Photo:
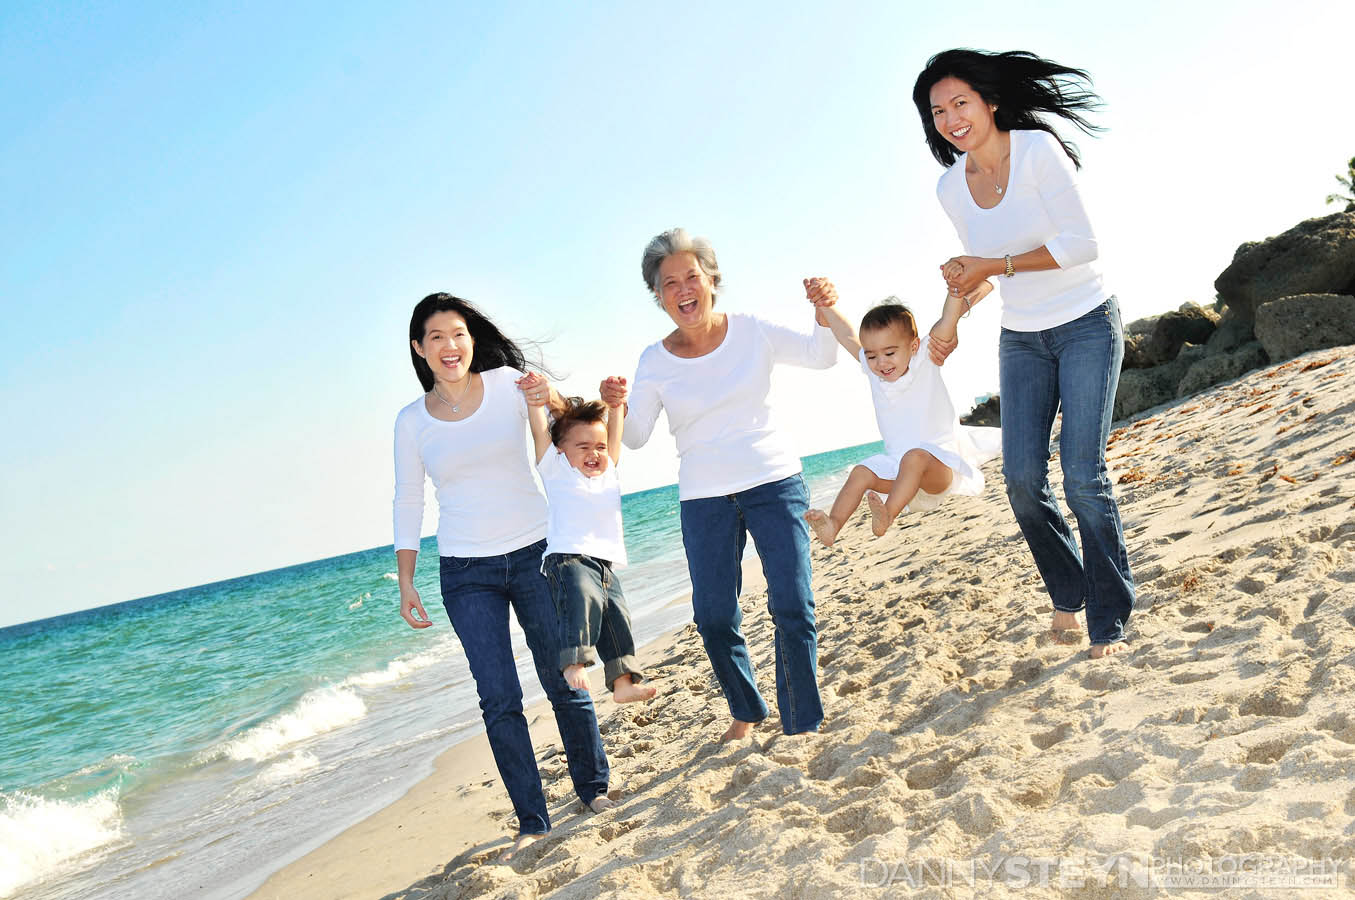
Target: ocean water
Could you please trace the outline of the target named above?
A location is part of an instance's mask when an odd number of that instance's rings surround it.
[[[439,752],[482,729],[474,686],[454,634],[441,609],[433,538],[424,541],[416,584],[436,627],[415,632],[399,618],[393,553],[387,546],[0,630],[0,785],[0,898],[146,900],[192,896],[210,899],[245,897],[272,872],[391,802],[428,773]],[[689,590],[678,520],[677,488],[669,485],[622,498],[630,566],[621,572],[638,640],[642,644],[690,620],[690,605],[676,600]],[[881,450],[877,443],[807,457],[803,467],[816,505],[826,504],[855,461]],[[514,634],[520,676],[528,702],[542,695],[520,634]]]

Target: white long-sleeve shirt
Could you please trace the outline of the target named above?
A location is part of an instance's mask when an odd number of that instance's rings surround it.
[[[419,549],[424,497],[424,476],[433,480],[439,507],[437,537],[440,556],[475,557],[504,555],[546,537],[547,501],[535,477],[527,440],[527,408],[524,396],[515,383],[522,373],[506,366],[481,372],[485,392],[479,408],[467,418],[454,422],[440,421],[427,412],[424,395],[401,410],[396,419],[394,443],[395,491],[393,507],[394,549]]]
[[[966,155],[961,155],[938,180],[937,196],[953,223],[966,254],[986,258],[1000,258],[1046,247],[1060,267],[1052,270],[1022,272],[996,279],[1002,300],[1002,326],[1013,331],[1039,331],[1072,321],[1097,306],[1107,298],[1100,273],[1093,264],[1099,254],[1096,237],[1075,181],[1075,168],[1054,136],[1041,130],[1012,130],[1009,175],[1007,190],[998,204],[987,210],[975,203],[965,177]]]
[[[622,442],[634,449],[647,443],[661,410],[665,410],[679,456],[679,500],[727,495],[788,477],[801,471],[800,459],[777,429],[767,400],[773,366],[782,363],[812,368],[829,368],[836,360],[837,344],[829,328],[817,326],[809,335],[747,315],[729,313],[727,335],[716,349],[698,358],[681,358],[666,350],[660,341],[650,346],[641,355],[632,385]]]

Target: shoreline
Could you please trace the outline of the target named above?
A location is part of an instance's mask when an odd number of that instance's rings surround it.
[[[1000,460],[983,467],[991,485],[981,497],[952,497],[931,513],[904,515],[884,540],[870,537],[868,512],[860,509],[832,549],[813,549],[825,722],[819,733],[784,737],[772,718],[745,740],[717,745],[727,712],[694,628],[679,629],[641,651],[663,691],[650,703],[600,708],[600,724],[621,803],[594,816],[573,797],[562,757],[552,744],[537,753],[555,829],[505,865],[493,864],[511,829],[511,815],[481,735],[439,757],[436,772],[390,806],[273,875],[251,897],[375,900],[550,896],[569,898],[733,896],[853,900],[880,888],[945,892],[917,867],[924,862],[979,866],[984,896],[1064,897],[1070,879],[1090,896],[1154,897],[1169,887],[1155,861],[1302,861],[1316,877],[1312,897],[1343,896],[1355,873],[1355,718],[1343,701],[1355,687],[1355,468],[1355,346],[1306,354],[1115,426],[1107,455],[1139,591],[1126,652],[1098,660],[1048,635],[1051,606],[1001,491]],[[763,696],[772,696],[772,626],[749,583],[744,627]],[[553,735],[550,713],[537,704],[529,716],[538,748]]]
[[[312,847],[284,861],[244,896],[249,900],[337,900],[344,897],[401,896],[393,886],[404,881],[410,890],[423,881],[438,878],[470,859],[490,859],[511,844],[515,835],[512,808],[497,771],[485,732],[481,730],[441,750],[431,761],[431,772],[413,783],[400,797]],[[558,732],[548,699],[540,698],[524,708],[539,765],[563,756]],[[636,651],[646,671],[670,666],[677,645],[694,626],[689,622],[661,633]],[[577,817],[592,817],[572,792],[566,774],[564,800],[554,800],[542,765],[553,832]],[[603,684],[602,665],[590,667],[589,676],[605,747],[607,742],[604,720],[620,706],[611,702]],[[743,600],[757,597],[765,591],[765,582],[755,553],[743,560]],[[659,605],[662,610],[691,604],[689,591]],[[387,884],[377,892],[354,889],[354,884]],[[664,680],[659,689],[679,690],[679,684]],[[450,834],[443,830],[452,815],[456,821]],[[643,709],[645,702],[626,706]],[[418,833],[425,822],[429,830]]]

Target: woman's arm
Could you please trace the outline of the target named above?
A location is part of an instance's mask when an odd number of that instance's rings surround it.
[[[646,443],[651,435],[659,414],[663,407],[654,379],[647,376],[647,353],[641,357],[636,374],[628,391],[624,379],[612,378],[605,379],[600,386],[600,393],[604,402],[611,406],[614,402],[621,406],[625,420],[625,426],[622,437],[624,445],[631,449],[638,449]]]
[[[394,544],[397,558],[397,573],[401,604],[400,614],[412,628],[426,628],[432,624],[422,606],[420,597],[413,584],[416,561],[419,546],[424,498],[425,469],[407,416],[402,416],[396,420],[394,448],[395,474],[395,492],[393,504]]]
[[[397,572],[401,605],[400,614],[411,627],[418,629],[430,627],[432,623],[422,605],[420,597],[413,583],[413,579],[416,567],[417,551],[409,549],[400,549],[396,551],[397,557]]]
[[[1053,137],[1043,132],[1031,132],[1027,149],[1036,188],[1045,211],[1057,232],[1040,247],[1011,256],[1013,273],[1066,268],[1095,261],[1099,253],[1098,243],[1076,181],[1074,166]],[[953,258],[942,265],[942,272],[952,292],[962,297],[973,291],[979,280],[1006,274],[1006,259],[962,256]]]
[[[834,333],[830,327],[820,324],[818,317],[819,307],[816,311],[815,326],[810,335],[760,319],[754,319],[758,327],[771,346],[773,362],[790,364],[807,368],[826,369],[834,365],[837,359],[837,344]]]

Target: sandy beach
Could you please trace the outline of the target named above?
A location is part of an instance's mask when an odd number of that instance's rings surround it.
[[[1260,882],[1262,865],[1276,878],[1311,877],[1305,897],[1348,896],[1355,845],[1355,346],[1310,353],[1116,425],[1108,452],[1139,594],[1127,653],[1097,661],[1048,635],[1051,606],[1003,494],[999,460],[985,467],[989,487],[983,496],[950,498],[935,512],[903,515],[885,538],[872,538],[864,505],[833,547],[814,550],[825,724],[818,734],[783,737],[773,715],[746,740],[717,745],[729,714],[692,625],[642,652],[661,693],[651,703],[617,707],[600,690],[595,697],[620,804],[602,815],[591,815],[573,797],[548,708],[529,710],[554,826],[552,834],[504,866],[495,861],[514,824],[482,735],[447,751],[434,773],[394,804],[271,876],[254,898],[534,898],[969,896],[1157,897],[1189,886],[1176,875],[1235,876],[1224,896],[1270,896],[1290,883]],[[771,627],[760,588],[745,589],[745,626],[764,697],[774,698]],[[1050,473],[1061,499],[1057,452]]]

